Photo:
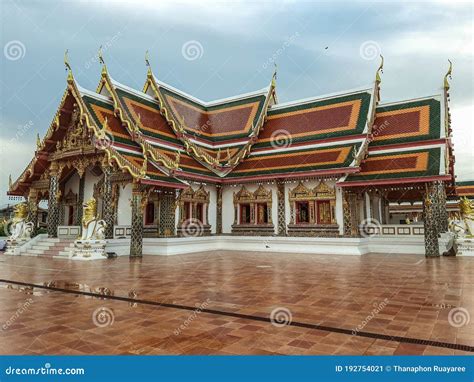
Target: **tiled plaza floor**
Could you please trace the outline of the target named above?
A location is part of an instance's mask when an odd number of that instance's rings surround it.
[[[384,354],[473,354],[445,346],[434,346],[425,340],[474,347],[474,258],[446,258],[426,259],[421,256],[396,255],[334,256],[232,252],[227,251],[175,256],[145,256],[141,259],[130,261],[128,257],[90,262],[81,262],[43,258],[0,256],[0,279],[86,292],[138,299],[138,303],[116,299],[109,299],[0,282],[0,354]],[[279,327],[268,320],[275,308],[284,321],[291,316],[291,322],[324,326],[325,330],[289,325]],[[188,308],[155,306],[145,302],[156,302],[180,305]],[[350,335],[352,331],[380,335],[384,338]],[[392,336],[419,339],[419,343],[393,340]],[[237,313],[251,317],[234,317],[225,313]],[[200,312],[201,308],[215,312]],[[343,334],[337,329],[347,329]]]

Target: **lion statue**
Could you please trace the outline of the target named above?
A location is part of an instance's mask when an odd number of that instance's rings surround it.
[[[103,220],[98,220],[96,216],[97,212],[97,206],[95,198],[92,198],[83,204],[82,232],[80,240],[104,240],[105,234],[106,222]]]
[[[456,215],[454,219],[451,219],[449,223],[450,229],[453,232],[458,236],[467,237],[474,237],[474,206],[473,202],[466,197],[462,197],[459,202],[460,216]]]
[[[8,231],[12,234],[8,237],[7,242],[28,241],[31,237],[34,226],[33,222],[25,222],[28,214],[28,208],[26,203],[18,203],[14,208],[14,216],[9,225]]]

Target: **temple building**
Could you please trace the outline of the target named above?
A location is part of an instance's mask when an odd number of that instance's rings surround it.
[[[439,256],[443,251],[439,243],[443,233],[448,231],[446,200],[456,195],[449,107],[449,70],[437,95],[389,103],[381,102],[381,76],[383,61],[375,74],[372,86],[325,96],[283,103],[278,102],[275,74],[266,87],[257,91],[211,102],[202,101],[159,80],[147,60],[148,72],[141,92],[113,80],[102,58],[102,73],[96,92],[79,87],[68,64],[67,86],[59,106],[44,137],[39,137],[33,158],[18,179],[10,182],[9,195],[25,197],[34,220],[38,202],[48,200],[47,230],[50,238],[78,236],[82,217],[82,205],[91,198],[96,198],[99,216],[106,221],[105,235],[111,249],[134,256],[156,252],[170,253],[166,246],[177,246],[193,237],[208,242],[231,236],[231,250],[240,241],[244,247],[251,241],[301,243],[310,238],[316,243],[364,245],[360,239],[364,233],[423,237],[425,256]],[[408,225],[391,219],[390,205],[418,202],[422,217]],[[458,189],[472,195],[473,184]]]

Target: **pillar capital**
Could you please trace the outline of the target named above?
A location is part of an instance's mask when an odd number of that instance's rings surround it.
[[[50,163],[49,171],[49,175],[52,176],[58,176],[60,170],[58,162],[54,161]]]

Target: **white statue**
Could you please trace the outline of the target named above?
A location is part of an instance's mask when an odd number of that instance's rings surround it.
[[[81,237],[75,240],[73,249],[70,257],[74,260],[89,260],[102,259],[106,258],[105,249],[106,244],[105,235],[106,221],[97,219],[96,215],[97,209],[96,200],[92,198],[83,204],[82,230]]]
[[[456,236],[470,238],[474,237],[474,207],[472,202],[465,197],[461,198],[459,203],[460,211],[461,216],[454,219],[450,219],[449,223],[449,227],[452,232],[456,234]]]
[[[26,203],[18,203],[14,208],[14,216],[11,223],[10,228],[11,235],[7,238],[7,243],[27,241],[31,239],[31,236],[34,226],[33,222],[26,222],[28,208]]]

